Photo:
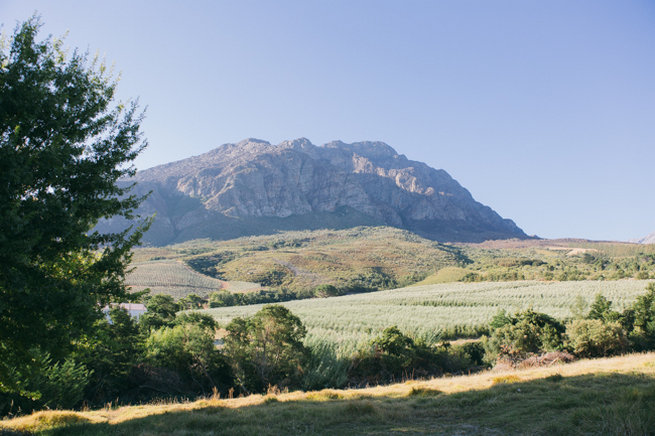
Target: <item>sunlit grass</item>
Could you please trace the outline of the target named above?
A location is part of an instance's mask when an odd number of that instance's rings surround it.
[[[166,435],[170,434],[191,435],[230,434],[260,435],[295,434],[515,434],[649,434],[655,424],[655,352],[594,360],[584,360],[565,365],[499,372],[486,372],[468,376],[447,377],[355,390],[330,389],[308,392],[272,393],[232,399],[209,398],[189,403],[165,403],[82,412],[48,411],[0,422],[0,428],[48,434],[77,435]]]

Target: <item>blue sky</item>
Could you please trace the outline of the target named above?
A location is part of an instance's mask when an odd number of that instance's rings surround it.
[[[347,141],[382,140],[412,159],[446,170],[479,200],[515,222],[528,233],[541,236],[620,240],[639,237],[655,231],[654,171],[655,155],[655,1],[463,1],[204,1],[34,1],[0,0],[0,21],[6,34],[37,10],[44,23],[43,33],[59,36],[68,30],[67,45],[102,55],[122,74],[118,92],[123,99],[138,98],[148,111],[143,127],[150,145],[136,163],[140,169],[205,152],[221,144],[254,136],[274,143],[304,136],[317,145],[336,139]]]

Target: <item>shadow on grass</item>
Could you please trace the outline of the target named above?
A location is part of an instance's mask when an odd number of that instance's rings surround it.
[[[573,377],[552,376],[544,379],[525,382],[502,380],[489,389],[451,394],[444,394],[427,389],[415,388],[405,397],[363,397],[355,399],[343,399],[333,393],[329,394],[312,393],[307,400],[283,402],[271,397],[263,404],[237,408],[209,407],[188,411],[178,411],[129,420],[116,424],[76,424],[40,433],[50,435],[294,435],[337,434],[341,435],[432,434],[618,434],[641,435],[655,434],[655,378],[642,375],[598,374]]]

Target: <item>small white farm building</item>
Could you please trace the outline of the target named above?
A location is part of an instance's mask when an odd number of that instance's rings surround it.
[[[147,312],[147,310],[144,304],[136,303],[123,303],[115,304],[115,303],[108,306],[103,307],[103,312],[107,318],[110,323],[111,321],[109,315],[110,307],[118,307],[122,309],[127,311],[130,316],[134,318],[138,321],[143,314]]]

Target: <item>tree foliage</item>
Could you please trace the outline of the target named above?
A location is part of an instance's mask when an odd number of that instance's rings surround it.
[[[621,353],[626,351],[628,347],[628,342],[625,332],[619,323],[615,321],[604,321],[600,319],[588,319],[584,320],[573,320],[567,327],[568,346],[575,355],[582,357],[603,357]]]
[[[349,383],[358,385],[376,384],[395,381],[405,378],[419,378],[442,375],[446,372],[453,372],[461,370],[466,367],[471,367],[474,363],[466,350],[461,349],[453,350],[448,342],[440,345],[427,343],[421,339],[416,340],[400,331],[396,325],[387,328],[377,337],[372,340],[369,345],[358,352],[353,357],[349,370]]]
[[[127,298],[123,279],[131,248],[139,239],[143,229],[128,229],[122,233],[101,234],[92,230],[100,219],[119,215],[130,218],[140,199],[118,184],[119,178],[133,174],[130,164],[145,145],[139,130],[142,116],[135,103],[114,104],[116,82],[102,64],[76,51],[67,54],[61,41],[50,38],[38,40],[40,21],[34,16],[16,28],[7,45],[0,49],[0,356],[0,392],[12,391],[16,386],[8,376],[12,368],[30,366],[33,354],[47,355],[61,369],[74,344],[101,316],[100,309],[109,302]]]
[[[152,332],[146,341],[146,362],[155,367],[163,367],[174,371],[183,378],[184,384],[205,394],[211,391],[212,387],[219,387],[225,378],[226,368],[221,354],[214,345],[214,328],[206,328],[200,324],[180,323],[172,327],[164,327]]]
[[[647,350],[655,348],[655,284],[651,283],[647,286],[645,295],[637,297],[630,314],[634,326],[633,339],[638,350]]]
[[[531,309],[511,315],[501,312],[493,318],[491,336],[485,340],[485,347],[487,355],[487,360],[493,360],[500,356],[516,359],[524,358],[530,353],[538,353],[560,349],[563,344],[563,336],[565,332],[565,328],[563,324],[546,314],[537,312]]]
[[[299,383],[308,352],[302,342],[306,334],[306,330],[299,318],[291,313],[287,308],[279,305],[268,305],[249,318],[234,318],[227,327],[228,334],[225,339],[225,353],[232,367],[237,382],[246,392],[260,392],[269,386],[274,385],[281,387],[293,386]]]

